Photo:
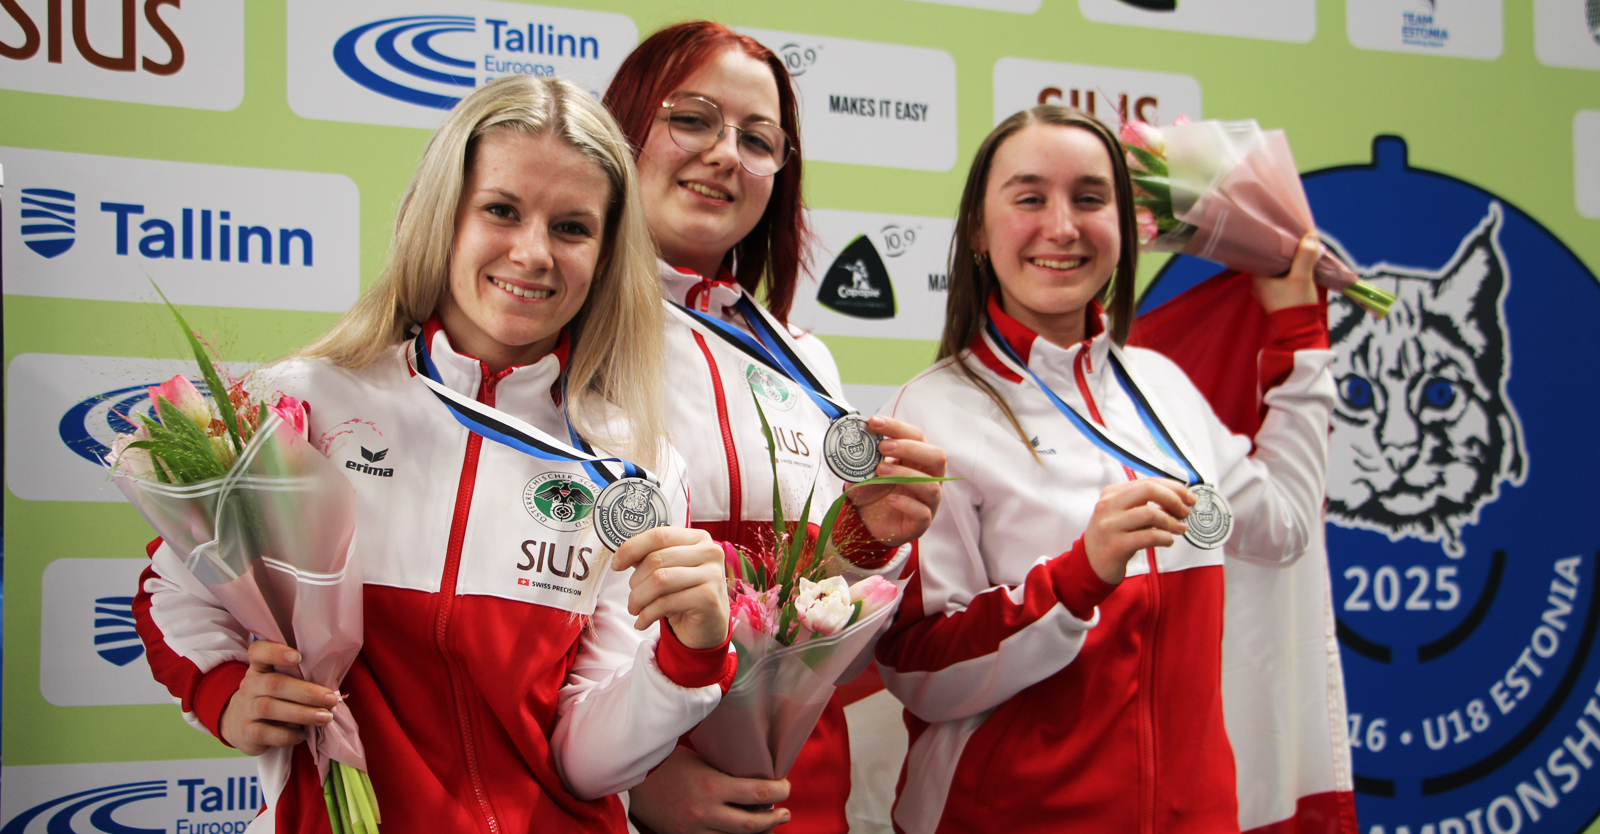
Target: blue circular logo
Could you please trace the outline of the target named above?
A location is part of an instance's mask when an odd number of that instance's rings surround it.
[[[470,16],[448,15],[425,15],[384,19],[353,28],[340,37],[333,50],[334,62],[347,77],[373,92],[408,103],[444,110],[452,109],[463,95],[461,88],[471,91],[476,85],[477,63],[446,54],[434,43],[435,39],[455,33],[475,32],[475,19]]]
[[[83,399],[65,412],[58,425],[58,433],[62,441],[75,453],[94,464],[101,465],[113,442],[118,435],[133,433],[138,429],[140,416],[154,420],[158,419],[148,389],[157,382],[144,385],[134,385],[100,393]],[[190,378],[198,391],[209,398],[210,394],[203,379]]]
[[[1586,363],[1600,358],[1600,282],[1556,236],[1507,200],[1462,180],[1410,166],[1404,140],[1385,135],[1374,140],[1372,164],[1327,169],[1304,175],[1306,190],[1326,243],[1363,277],[1399,296],[1389,317],[1376,321],[1339,296],[1329,298],[1337,396],[1330,446],[1327,537],[1335,614],[1345,676],[1360,830],[1390,834],[1511,834],[1525,830],[1570,834],[1586,830],[1600,812],[1600,663],[1593,662],[1600,612],[1594,593],[1600,526],[1583,497],[1600,463],[1600,392]],[[1181,256],[1167,265],[1142,304],[1148,310],[1217,272],[1216,265]]]

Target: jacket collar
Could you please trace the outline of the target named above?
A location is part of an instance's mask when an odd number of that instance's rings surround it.
[[[423,325],[423,334],[431,357],[444,385],[467,397],[477,397],[481,381],[492,376],[499,391],[530,391],[548,388],[552,399],[558,403],[561,398],[561,379],[570,356],[570,336],[565,327],[560,333],[557,344],[550,353],[530,364],[513,366],[491,375],[486,364],[477,358],[456,350],[436,314]]]
[[[714,279],[704,277],[688,269],[674,267],[662,261],[658,261],[664,297],[676,303],[722,319],[729,318],[744,292],[729,270],[722,268]]]
[[[986,303],[986,313],[1013,352],[1035,370],[1058,367],[1070,374],[1070,363],[1081,350],[1087,349],[1091,372],[1103,366],[1110,347],[1108,316],[1097,300],[1092,300],[1086,313],[1087,339],[1066,348],[1059,347],[1042,337],[1003,311],[997,293],[991,293]],[[1023,381],[994,352],[986,341],[986,333],[981,329],[969,345],[975,357],[997,374],[1014,382]]]

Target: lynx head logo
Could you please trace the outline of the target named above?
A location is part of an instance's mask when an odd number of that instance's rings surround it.
[[[1459,539],[1462,526],[1476,523],[1480,508],[1497,498],[1501,482],[1522,485],[1528,465],[1520,420],[1507,394],[1511,355],[1503,309],[1510,278],[1499,241],[1503,209],[1491,202],[1487,215],[1463,240],[1456,254],[1437,272],[1379,264],[1358,271],[1366,279],[1399,297],[1387,319],[1373,319],[1342,296],[1330,294],[1330,328],[1336,357],[1331,369],[1338,388],[1331,440],[1327,518],[1337,525],[1385,533],[1393,542],[1408,537],[1438,542],[1452,559],[1465,554]]]

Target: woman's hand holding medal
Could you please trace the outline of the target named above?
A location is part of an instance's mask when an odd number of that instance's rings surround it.
[[[708,649],[725,643],[729,633],[729,602],[725,581],[724,550],[705,531],[681,527],[656,527],[629,538],[616,552],[611,567],[615,570],[635,569],[630,579],[629,613],[636,615],[636,629],[643,630],[657,620],[665,620],[681,643],[689,649]]]
[[[1127,563],[1140,551],[1154,547],[1169,547],[1188,529],[1183,520],[1197,500],[1191,491],[1180,482],[1168,479],[1142,478],[1110,486],[1102,491],[1083,537],[1086,555],[1097,576],[1108,584],[1119,584],[1125,576]]]
[[[942,492],[938,481],[907,484],[885,484],[851,488],[847,494],[866,528],[875,540],[891,547],[897,547],[922,535],[929,527],[938,508]],[[946,457],[944,449],[926,442],[921,429],[902,421],[880,415],[871,418],[867,424],[869,430],[883,438],[877,447],[884,456],[873,477],[905,476],[910,477],[945,477]]]

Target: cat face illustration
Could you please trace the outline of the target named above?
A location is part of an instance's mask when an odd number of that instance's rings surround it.
[[[1502,306],[1510,278],[1498,239],[1503,210],[1492,202],[1482,223],[1465,237],[1456,255],[1437,273],[1382,264],[1357,270],[1367,281],[1395,293],[1398,299],[1386,319],[1375,319],[1338,294],[1330,294],[1330,328],[1336,357],[1331,369],[1338,389],[1330,448],[1328,519],[1338,525],[1384,532],[1393,542],[1408,537],[1438,542],[1452,559],[1465,555],[1459,540],[1461,527],[1476,522],[1480,508],[1496,498],[1502,480],[1519,486],[1525,480],[1527,463],[1520,421],[1506,391],[1511,356]],[[1343,258],[1337,241],[1328,241]]]

